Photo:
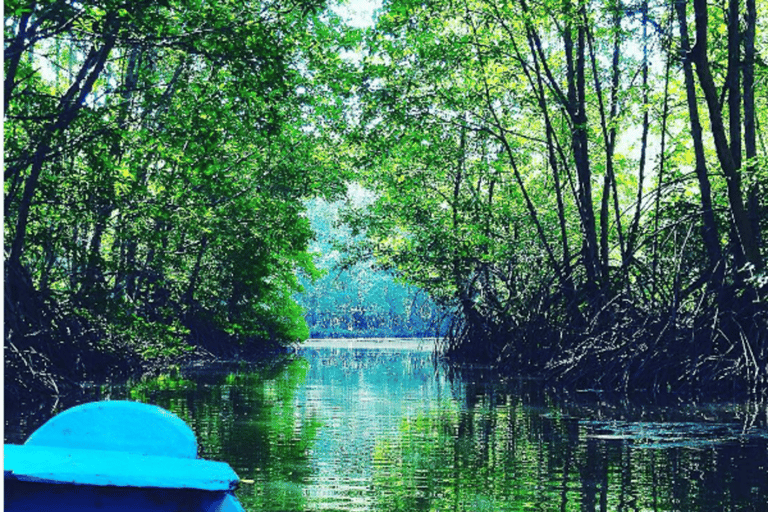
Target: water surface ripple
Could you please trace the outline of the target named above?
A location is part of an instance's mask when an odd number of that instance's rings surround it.
[[[239,366],[222,371],[195,372],[139,382],[127,387],[99,388],[89,399],[124,398],[154,403],[176,412],[194,428],[201,443],[201,456],[228,461],[243,479],[238,495],[247,510],[256,512],[317,511],[421,511],[442,512],[517,511],[768,511],[768,437],[764,428],[750,422],[756,413],[747,405],[732,404],[700,406],[685,404],[659,409],[619,407],[599,399],[565,404],[546,395],[539,383],[504,383],[484,369],[456,374],[433,357],[434,340],[317,340],[306,343],[286,362],[265,368]],[[33,425],[25,420],[11,426],[6,418],[6,441],[19,442]]]

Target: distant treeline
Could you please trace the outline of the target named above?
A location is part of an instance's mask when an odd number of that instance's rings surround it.
[[[444,318],[424,319],[420,317],[404,319],[400,316],[390,317],[386,315],[373,315],[355,311],[348,315],[338,314],[333,314],[311,315],[307,315],[311,338],[396,338],[429,337],[441,336],[448,331],[448,321]]]
[[[348,226],[342,224],[341,211],[347,206],[365,207],[373,198],[364,190],[354,186],[349,188],[346,201],[329,202],[319,198],[307,202],[307,215],[315,235],[309,249],[318,255],[316,264],[322,275],[313,279],[306,277],[299,279],[305,291],[295,297],[305,311],[304,316],[312,338],[383,337],[432,337],[446,334],[450,320],[445,310],[438,307],[427,294],[415,287],[397,281],[392,273],[376,268],[371,260],[352,263],[344,249],[356,240]]]
[[[377,304],[357,305],[330,302],[327,306],[327,310],[320,307],[308,309],[304,316],[312,338],[407,337],[431,337],[442,336],[447,333],[450,322],[449,317],[437,308],[423,293],[419,296],[412,292],[394,297],[400,301],[390,303],[386,310],[378,308]]]

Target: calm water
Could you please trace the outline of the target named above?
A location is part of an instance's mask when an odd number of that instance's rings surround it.
[[[635,408],[600,402],[598,395],[586,392],[581,404],[555,405],[536,383],[497,384],[478,370],[471,375],[449,378],[448,371],[434,360],[429,340],[385,341],[314,341],[305,345],[294,358],[268,369],[240,368],[236,371],[210,371],[158,379],[125,387],[99,390],[99,398],[125,398],[155,403],[176,412],[196,430],[204,457],[228,461],[244,480],[237,494],[248,511],[619,511],[712,511],[743,510],[768,511],[768,436],[764,428],[765,411],[744,406]],[[19,443],[33,425],[7,424],[6,440]]]

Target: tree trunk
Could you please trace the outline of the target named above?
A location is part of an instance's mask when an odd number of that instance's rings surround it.
[[[572,280],[571,258],[568,237],[563,190],[560,174],[561,170],[557,160],[556,148],[558,144],[556,140],[556,134],[549,114],[541,66],[531,35],[527,38],[536,75],[535,79],[530,75],[526,66],[522,67],[534,92],[544,121],[547,145],[547,156],[549,165],[552,171],[556,197],[562,256],[562,270],[569,284],[565,287],[570,295],[573,291]],[[518,59],[522,64],[527,60],[523,57],[514,41],[513,35],[505,25],[516,53]]]
[[[4,53],[4,57],[6,69],[4,84],[4,112],[8,112],[11,97],[16,84],[15,79],[18,68],[24,49],[26,39],[34,34],[36,25],[32,26],[28,35],[28,26],[31,15],[35,8],[35,4],[32,4],[29,11],[23,13],[19,21],[16,35],[9,43]]]
[[[658,295],[658,289],[659,279],[657,274],[659,263],[659,250],[658,246],[659,224],[661,205],[662,188],[664,181],[666,146],[667,125],[669,117],[669,102],[670,96],[669,92],[671,64],[673,59],[671,50],[667,48],[667,58],[665,66],[664,89],[664,97],[662,113],[661,138],[660,143],[659,160],[654,211],[655,209],[652,249],[653,254],[652,261],[652,296],[655,300]],[[671,35],[674,16],[674,7],[670,6],[668,36],[671,41]]]
[[[635,211],[629,231],[627,247],[627,257],[631,259],[633,255],[637,242],[640,219],[642,211],[643,189],[647,156],[649,123],[648,71],[649,71],[647,34],[648,0],[643,0],[641,9],[643,17],[643,53],[642,76],[642,102],[643,114],[641,144],[641,151],[638,174],[638,178]]]
[[[755,235],[745,209],[742,194],[740,168],[736,165],[739,160],[735,160],[727,140],[716,88],[710,69],[707,52],[708,9],[706,0],[694,0],[694,7],[697,21],[696,32],[696,43],[690,52],[691,58],[696,65],[696,72],[708,106],[711,131],[714,139],[716,151],[720,165],[725,176],[732,220],[738,239],[734,246],[756,270],[761,270],[763,265]]]
[[[746,26],[744,37],[743,88],[744,122],[744,140],[745,154],[747,161],[747,174],[752,177],[756,171],[757,145],[755,114],[754,74],[755,56],[756,6],[755,0],[746,0]],[[760,197],[759,182],[753,179],[752,184],[748,192],[747,208],[751,224],[759,245],[763,242],[760,238]]]
[[[602,89],[594,49],[594,38],[591,30],[587,30],[591,64],[601,120],[601,130],[603,135],[605,152],[605,171],[601,198],[600,217],[600,259],[603,276],[609,276],[609,234],[611,197],[613,193],[616,226],[623,266],[626,271],[627,265],[626,254],[617,193],[614,166],[614,155],[616,135],[616,129],[614,121],[617,115],[619,82],[620,78],[621,28],[621,11],[617,5],[611,4],[613,15],[613,27],[614,32],[611,71],[610,110],[606,115]],[[585,17],[584,21],[585,25],[589,21]]]
[[[702,129],[699,116],[694,77],[691,61],[689,57],[691,53],[686,14],[686,7],[685,0],[675,0],[680,28],[680,38],[687,99],[695,157],[695,172],[698,180],[701,198],[702,236],[709,260],[711,270],[715,272],[716,284],[721,283],[724,271],[722,254],[717,227],[712,207],[711,188],[706,165],[702,134]]]
[[[729,0],[728,17],[728,54],[726,87],[728,92],[729,129],[730,149],[735,169],[740,169],[742,161],[741,146],[742,135],[741,130],[741,92],[740,87],[741,83],[740,62],[740,40],[741,36],[739,28],[739,0]]]
[[[192,272],[189,279],[189,284],[184,297],[184,303],[188,308],[188,312],[192,312],[193,308],[194,295],[199,281],[200,272],[202,267],[202,262],[205,251],[207,247],[208,239],[206,235],[203,235]]]
[[[8,260],[10,266],[20,266],[22,252],[23,252],[32,201],[38,187],[40,175],[49,155],[51,144],[55,136],[67,130],[79,113],[86,98],[92,91],[96,79],[100,76],[109,55],[116,41],[117,33],[117,20],[115,15],[109,14],[106,24],[107,31],[102,47],[97,50],[95,46],[90,51],[75,81],[60,101],[61,109],[56,119],[45,128],[33,154],[31,169],[25,181],[19,206],[14,235]]]
[[[575,66],[575,76],[569,76],[569,96],[572,100],[571,109],[572,128],[573,132],[572,141],[572,147],[577,171],[578,183],[579,204],[581,213],[583,237],[582,246],[582,255],[587,277],[587,288],[594,291],[600,288],[599,264],[595,214],[594,213],[592,197],[591,172],[589,157],[586,104],[585,61],[586,46],[585,41],[585,27],[580,22],[577,31],[577,50]],[[584,1],[580,1],[579,11],[581,20],[585,17],[583,13],[585,9]]]

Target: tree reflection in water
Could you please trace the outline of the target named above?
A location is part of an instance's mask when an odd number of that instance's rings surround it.
[[[247,510],[260,512],[339,511],[598,511],[764,511],[768,498],[768,437],[763,426],[744,429],[745,405],[702,408],[622,408],[608,402],[563,403],[547,396],[539,383],[500,383],[498,378],[483,371],[451,373],[434,359],[428,343],[369,341],[359,344],[347,340],[322,344],[310,342],[293,357],[264,368],[238,367],[165,376],[124,387],[97,390],[91,399],[126,398],[157,404],[178,414],[193,427],[201,444],[201,456],[228,462],[244,480],[237,494]]]

